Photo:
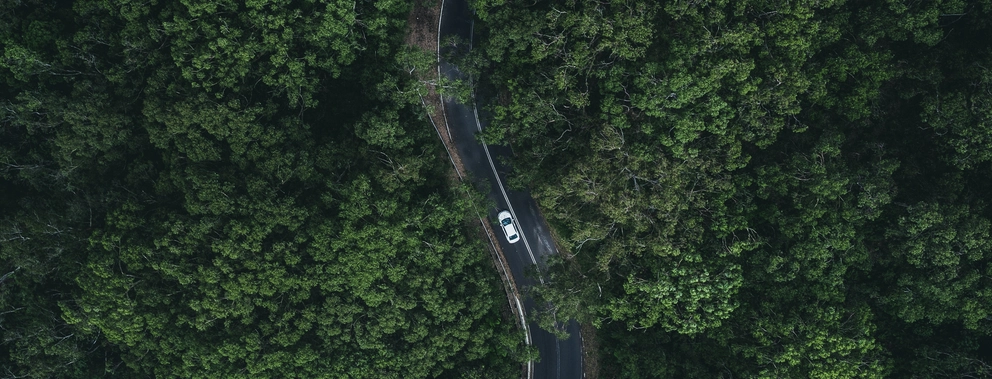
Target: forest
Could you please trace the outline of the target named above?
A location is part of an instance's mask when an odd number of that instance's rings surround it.
[[[600,378],[992,378],[992,124],[992,2],[985,0],[882,0],[542,1],[472,0],[478,15],[475,56],[464,61],[479,76],[493,122],[485,138],[512,146],[515,187],[530,188],[560,240],[563,256],[552,264],[550,285],[531,292],[553,304],[542,311],[550,321],[573,317],[598,329]]]
[[[513,148],[511,185],[531,191],[557,235],[562,254],[549,265],[547,285],[527,290],[547,306],[539,315],[548,327],[572,317],[596,329],[598,378],[992,378],[992,92],[992,0],[694,0],[469,0],[476,13],[474,49],[457,63],[477,78],[478,100],[492,120],[484,139]],[[436,4],[419,0],[5,0],[0,9],[0,378],[174,377],[179,378],[516,378],[522,362],[534,357],[505,309],[506,298],[472,218],[486,203],[479,193],[456,180],[419,97],[423,86],[415,73],[429,71],[435,55],[403,44],[411,8]]]
[[[504,309],[507,299],[471,216],[484,201],[475,192],[451,180],[450,166],[417,93],[423,86],[410,72],[428,69],[435,55],[403,44],[411,1],[225,0],[4,0],[0,4],[0,378],[516,378],[522,363],[533,355]]]

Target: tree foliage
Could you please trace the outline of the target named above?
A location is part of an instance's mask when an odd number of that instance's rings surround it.
[[[411,4],[397,1],[78,1],[68,3],[4,2],[0,7],[0,199],[0,327],[0,371],[4,377],[61,377],[306,378],[513,377],[529,354],[511,320],[502,315],[500,286],[468,218],[479,205],[474,195],[447,180],[446,163],[415,95],[420,85],[404,68],[412,53],[400,43]]]
[[[989,375],[990,301],[990,213],[985,200],[990,188],[989,150],[990,46],[988,38],[992,5],[986,1],[823,1],[589,2],[561,0],[522,5],[515,2],[474,1],[481,22],[479,49],[490,64],[479,69],[494,97],[492,134],[513,147],[514,182],[531,190],[560,237],[569,258],[553,264],[550,285],[532,292],[567,305],[551,309],[557,318],[576,317],[601,327],[607,377],[975,377]]]

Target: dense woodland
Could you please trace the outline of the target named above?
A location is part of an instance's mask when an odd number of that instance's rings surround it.
[[[552,263],[550,285],[530,291],[551,304],[541,315],[547,323],[573,316],[598,328],[601,378],[992,378],[992,41],[992,1],[834,1],[472,0],[478,19],[475,50],[461,64],[482,79],[481,94],[493,119],[485,138],[512,146],[515,186],[530,188],[560,238],[565,258]],[[0,7],[0,378],[180,377],[184,378],[329,377],[515,377],[530,353],[500,308],[505,299],[470,218],[484,201],[451,178],[448,163],[420,104],[416,71],[428,69],[433,56],[402,45],[410,1],[266,0],[7,0]]]
[[[506,297],[471,218],[482,203],[480,196],[450,180],[450,165],[417,95],[424,87],[409,73],[427,69],[435,55],[403,46],[411,1],[226,0],[6,0],[0,2],[0,354],[1,378],[268,378],[467,378],[518,377],[521,363],[532,355],[503,309]]]
[[[544,311],[545,321],[574,317],[597,326],[603,378],[992,378],[992,210],[992,3],[988,0],[791,1],[773,0],[657,1],[652,0],[548,1],[473,0],[478,13],[476,56],[466,60],[485,82],[493,128],[485,136],[513,147],[514,183],[531,189],[558,235],[567,258],[554,263],[552,285],[533,292],[555,304]]]

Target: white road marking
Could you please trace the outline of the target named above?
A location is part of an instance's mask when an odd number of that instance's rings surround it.
[[[515,220],[520,220],[517,217],[504,188],[487,147],[484,138],[480,137],[481,143],[484,149],[488,161],[493,172],[502,195],[508,206],[511,214]],[[538,265],[534,254],[524,232],[522,226],[520,235],[527,250],[530,258],[533,264]],[[480,132],[482,131],[481,124],[478,117],[477,109],[473,104],[473,109],[477,127]],[[540,274],[540,269],[538,269],[539,273],[538,278],[542,285],[544,284],[543,275]],[[518,222],[518,227],[521,227]]]
[[[509,200],[484,140],[480,138],[483,147],[501,192],[509,208],[511,214],[514,219],[518,219]],[[514,299],[520,312],[521,322],[525,331],[525,341],[528,346],[532,345],[531,334],[529,327],[524,315],[524,309],[518,297],[514,294]],[[445,0],[442,0],[439,14],[437,40],[437,49],[436,54],[438,63],[437,70],[439,80],[441,76],[440,51],[440,41],[441,29]],[[531,260],[533,264],[537,265],[537,261],[522,229],[520,234]],[[533,379],[534,371],[534,361],[530,360],[527,364],[527,375],[528,379]],[[447,130],[450,138],[450,124],[447,119],[447,113],[444,108],[444,100],[442,97],[441,106],[441,110],[447,126]],[[477,127],[480,132],[482,131],[481,124],[478,117],[477,108],[473,101],[473,110]],[[559,375],[560,377],[560,350],[559,343],[556,338],[556,349]],[[474,21],[472,19],[470,39],[470,50],[474,39]],[[538,278],[543,285],[543,276],[538,270]]]

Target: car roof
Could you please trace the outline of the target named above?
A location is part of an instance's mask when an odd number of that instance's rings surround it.
[[[516,229],[511,223],[510,225],[508,225],[504,226],[504,230],[507,234],[507,238],[512,241],[513,240],[515,240],[519,238],[519,233]]]

